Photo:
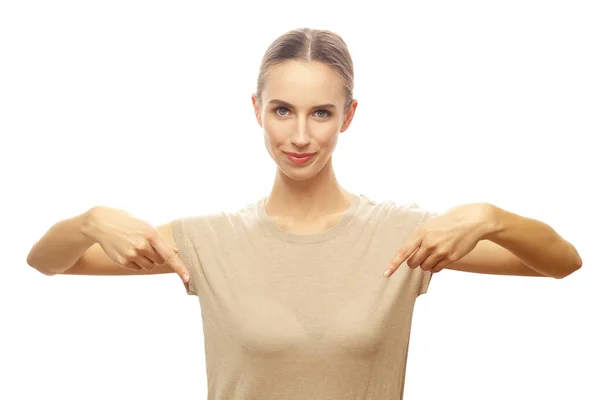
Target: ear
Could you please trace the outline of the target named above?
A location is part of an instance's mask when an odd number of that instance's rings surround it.
[[[340,132],[345,132],[343,131],[347,130],[351,123],[357,107],[358,103],[359,102],[355,99],[354,99],[351,104],[348,112],[346,113],[344,122],[340,130]]]
[[[262,129],[261,111],[261,108],[258,101],[256,94],[252,94],[252,100],[255,116],[257,120]]]

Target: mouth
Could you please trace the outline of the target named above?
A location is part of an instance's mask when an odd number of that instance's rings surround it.
[[[314,156],[317,153],[301,153],[303,154],[295,153],[290,153],[284,152],[284,153],[288,159],[292,162],[296,164],[304,164],[311,160]]]

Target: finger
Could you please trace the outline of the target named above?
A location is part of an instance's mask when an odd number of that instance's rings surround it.
[[[430,272],[435,273],[441,271],[444,267],[442,263],[443,262],[438,262],[435,266],[430,269]]]
[[[426,271],[430,270],[446,257],[441,254],[432,253],[427,256],[425,260],[424,260],[419,264],[421,269],[425,271]]]
[[[438,272],[445,268],[453,262],[449,261],[447,258],[439,261],[431,270],[431,272]]]
[[[123,268],[135,271],[139,271],[142,270],[142,267],[140,266],[135,262],[129,261],[123,265],[122,264]]]
[[[151,270],[154,266],[154,262],[146,257],[144,256],[140,256],[136,257],[135,262],[137,264],[143,269],[147,270]]]
[[[179,257],[175,253],[171,246],[167,244],[163,238],[159,234],[150,240],[152,245],[156,251],[160,254],[168,265],[180,276],[184,283],[186,283],[189,281],[189,277],[187,269]]]
[[[419,248],[420,242],[420,238],[416,238],[412,239],[409,239],[396,253],[392,259],[388,267],[384,273],[384,276],[388,277],[392,275],[398,268],[415,250]]]
[[[165,262],[164,258],[158,253],[152,245],[150,245],[149,249],[142,251],[141,254],[150,260],[153,264],[160,265],[164,264]]]
[[[161,255],[155,251],[155,250],[152,246],[151,251],[143,253],[156,265],[162,265],[166,262],[165,261]],[[171,246],[171,248],[177,255],[180,251],[176,248]]]
[[[407,264],[410,268],[414,269],[418,267],[425,262],[428,257],[431,253],[423,246],[422,246],[408,259]]]

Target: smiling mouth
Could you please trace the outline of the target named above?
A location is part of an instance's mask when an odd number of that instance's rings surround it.
[[[289,160],[296,164],[303,164],[309,161],[313,158],[316,153],[296,154],[298,153],[284,153]]]

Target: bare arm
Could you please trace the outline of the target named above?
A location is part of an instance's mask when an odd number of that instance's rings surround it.
[[[42,238],[35,243],[29,253],[27,259],[27,263],[43,274],[50,275],[60,274],[74,265],[87,249],[91,247],[96,241],[86,234],[90,215],[94,211],[94,207],[84,213],[58,222],[51,227]]]
[[[67,274],[94,275],[139,275],[175,272],[179,275],[188,290],[189,274],[186,266],[177,256],[171,223],[161,225],[157,228],[140,219],[134,217],[125,211],[108,207],[97,206],[80,215],[61,221],[52,226],[48,231],[32,248],[27,259],[27,263],[46,275]]]

